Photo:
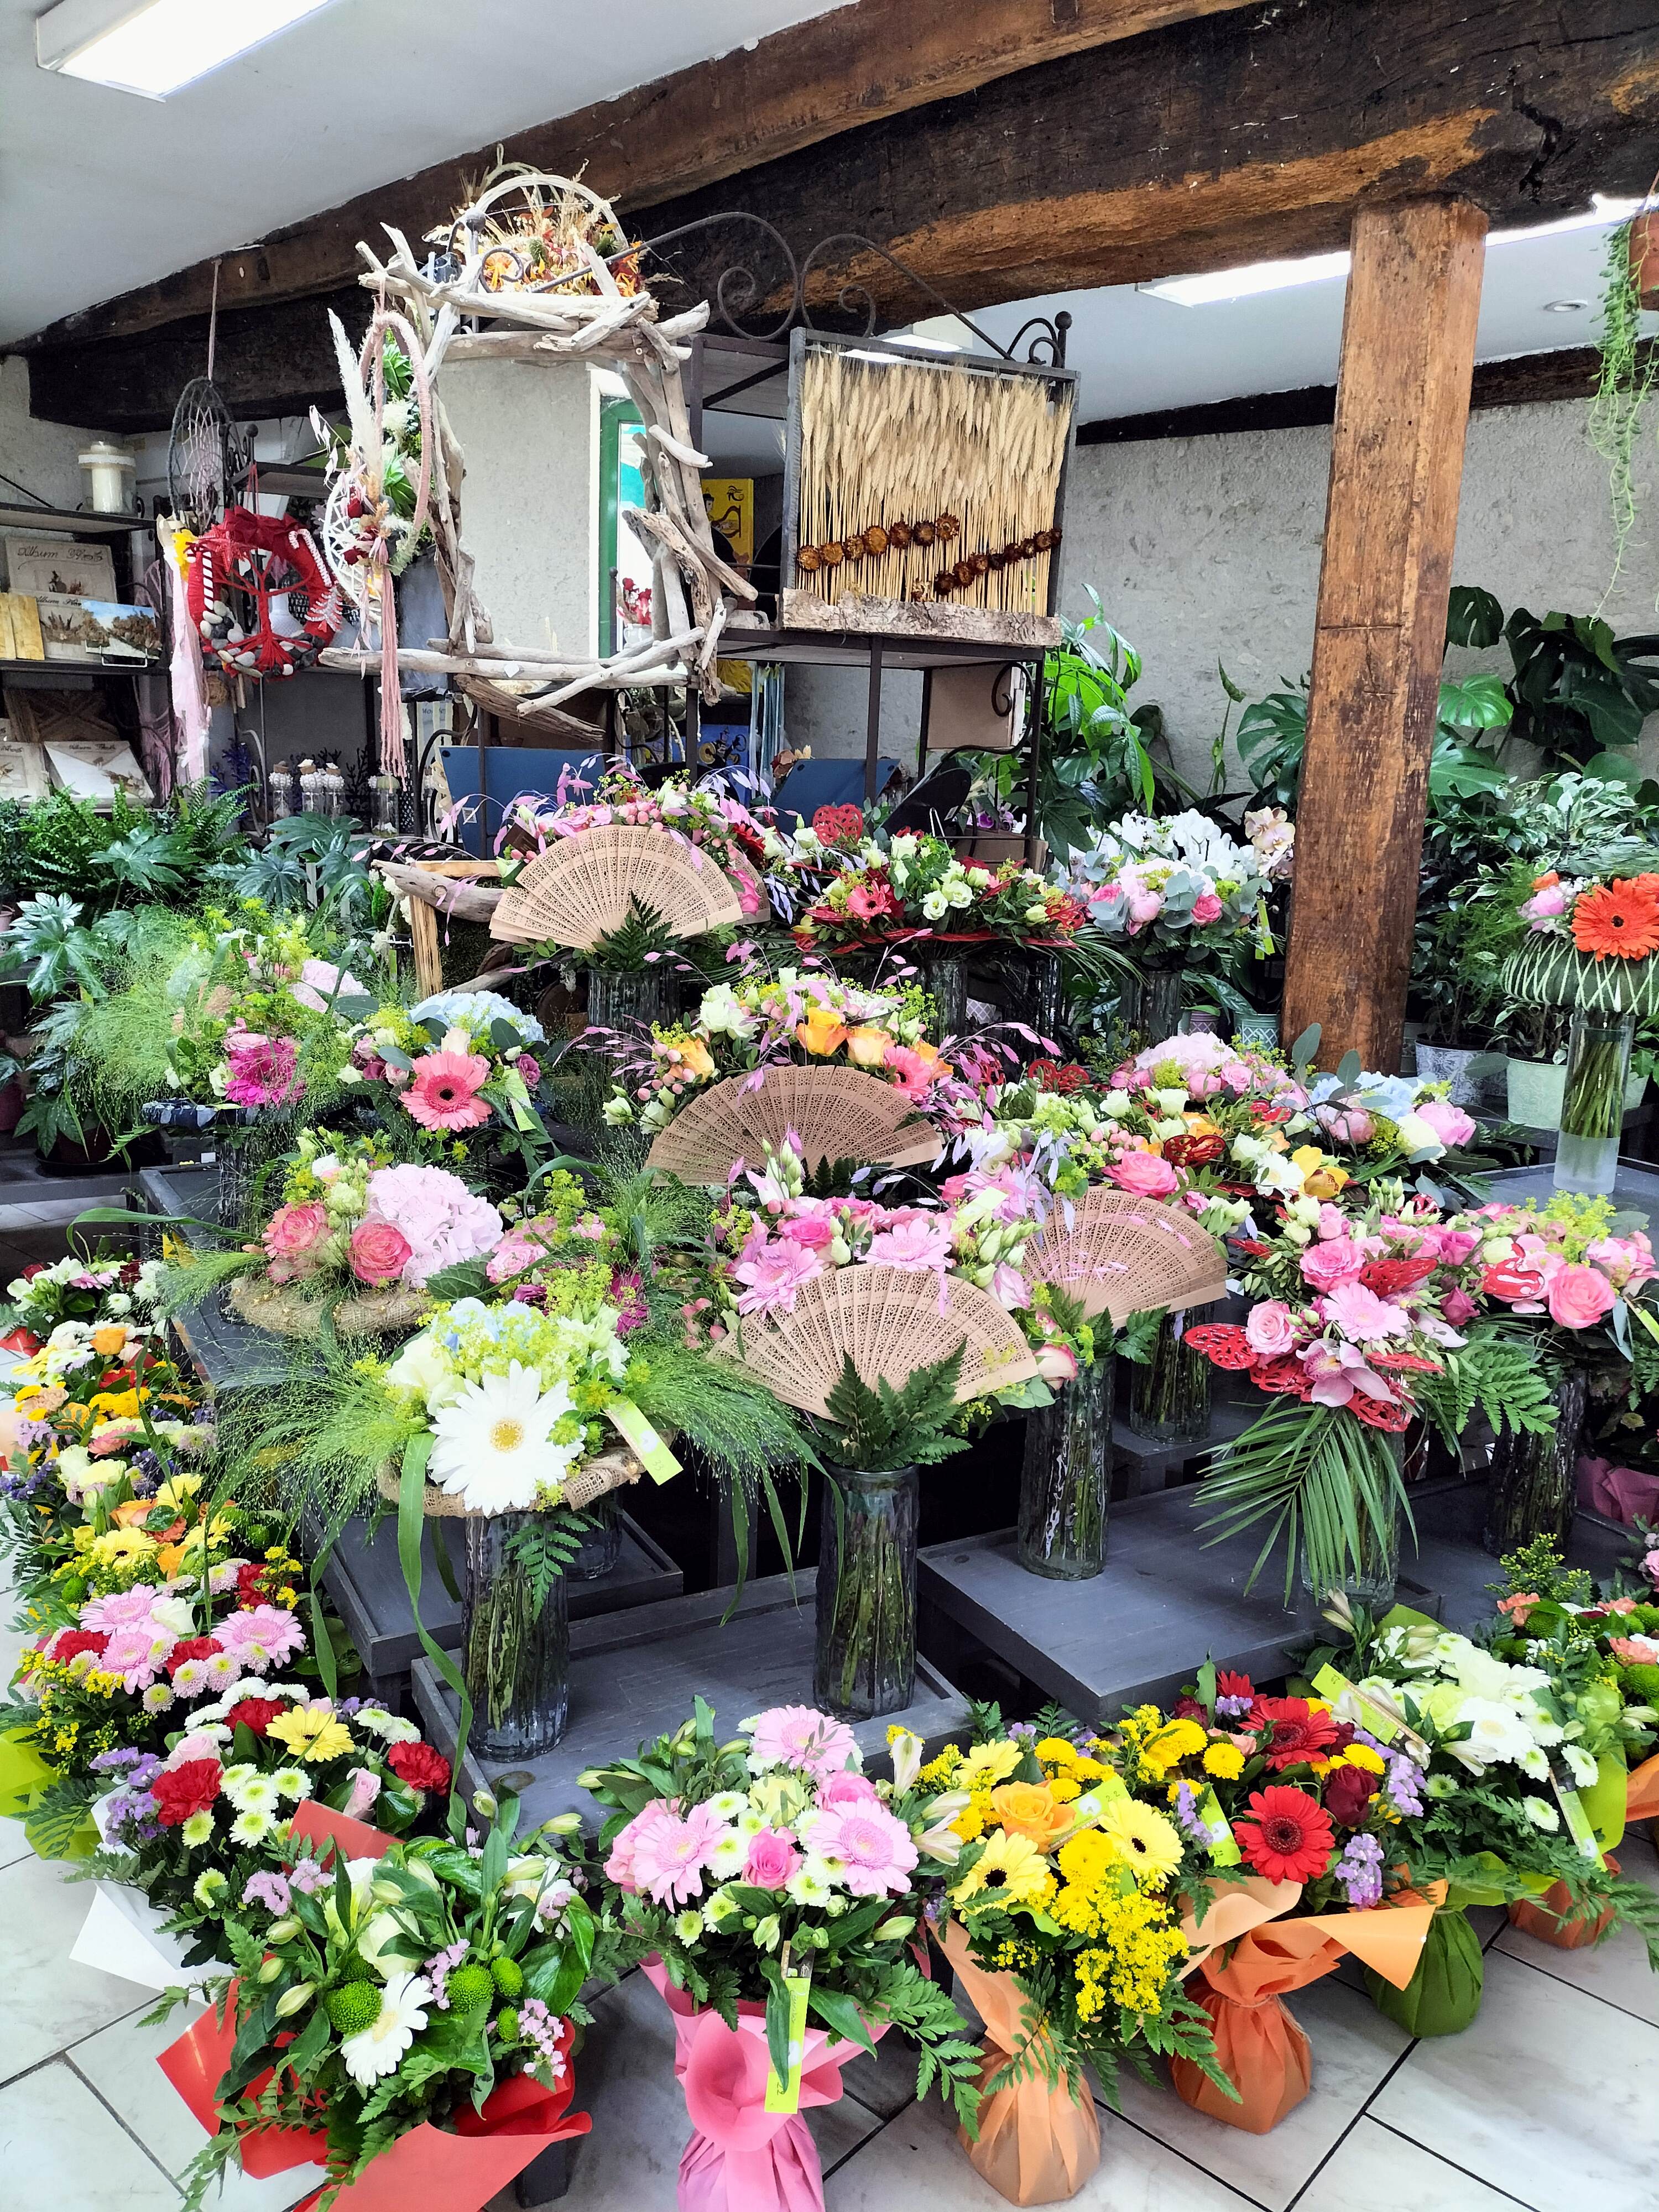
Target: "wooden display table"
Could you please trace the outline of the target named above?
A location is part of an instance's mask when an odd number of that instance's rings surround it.
[[[735,1735],[741,1723],[774,1705],[812,1703],[815,1573],[810,1568],[795,1575],[749,1583],[730,1620],[722,1622],[733,1593],[719,1589],[571,1623],[570,1722],[563,1741],[534,1761],[482,1760],[470,1749],[461,1778],[467,1790],[495,1785],[504,1773],[521,1773],[522,1823],[526,1829],[557,1814],[576,1812],[595,1830],[603,1811],[576,1782],[582,1771],[635,1753],[690,1717],[698,1693],[714,1709],[718,1738]],[[885,1756],[889,1725],[902,1723],[934,1747],[968,1724],[969,1703],[934,1667],[920,1660],[913,1704],[905,1711],[860,1724],[853,1731],[867,1761]],[[458,1701],[428,1660],[416,1659],[410,1671],[416,1710],[431,1741],[452,1757],[459,1729]]]

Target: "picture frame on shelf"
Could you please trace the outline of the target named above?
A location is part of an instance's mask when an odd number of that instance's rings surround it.
[[[6,580],[8,591],[36,598],[58,596],[112,603],[118,597],[112,548],[106,543],[88,544],[64,537],[5,532]]]

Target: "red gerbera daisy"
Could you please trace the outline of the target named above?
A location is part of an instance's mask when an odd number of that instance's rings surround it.
[[[1247,1815],[1234,1820],[1234,1832],[1248,1866],[1270,1881],[1309,1883],[1325,1873],[1335,1841],[1331,1819],[1314,1800],[1294,1788],[1277,1784],[1250,1795]]]
[[[1255,1695],[1252,1680],[1248,1674],[1221,1668],[1217,1673],[1216,1689],[1218,1697],[1254,1698]]]
[[[1233,1323],[1208,1323],[1186,1329],[1183,1342],[1221,1368],[1242,1371],[1249,1368],[1256,1356],[1243,1328]]]
[[[1311,1761],[1316,1757],[1328,1756],[1337,1742],[1338,1726],[1328,1712],[1317,1711],[1302,1698],[1256,1698],[1247,1723],[1250,1729],[1266,1730],[1261,1747],[1269,1766],[1276,1771]]]

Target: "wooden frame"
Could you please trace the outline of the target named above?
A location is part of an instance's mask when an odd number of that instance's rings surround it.
[[[410,923],[413,963],[416,985],[422,999],[443,990],[443,981],[437,908],[417,898],[410,899]],[[473,882],[500,878],[500,861],[468,860],[450,861],[412,860],[404,864],[410,868],[435,877]]]

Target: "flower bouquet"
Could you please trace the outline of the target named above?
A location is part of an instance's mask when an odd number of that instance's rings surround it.
[[[82,1254],[71,1250],[62,1261],[32,1263],[6,1287],[7,1308],[0,1319],[9,1322],[9,1332],[0,1339],[0,1348],[27,1354],[37,1353],[62,1322],[76,1322],[88,1329],[104,1323],[118,1323],[160,1344],[163,1333],[153,1316],[161,1270],[158,1261],[143,1262],[125,1255],[107,1255],[100,1248]]]
[[[1635,1018],[1659,1015],[1659,965],[1650,957],[1659,947],[1659,875],[1646,873],[1607,881],[1563,877],[1553,869],[1534,879],[1531,896],[1519,908],[1519,919],[1529,925],[1524,940],[1502,967],[1501,988],[1509,999],[1525,1006],[1573,1008],[1555,1169],[1555,1188],[1597,1194],[1613,1188]]]
[[[736,1737],[717,1744],[712,1710],[698,1698],[692,1719],[633,1759],[585,1773],[580,1780],[611,1812],[603,1828],[606,1879],[618,1888],[623,1935],[650,1953],[646,1969],[675,2017],[677,2078],[684,2088],[693,2130],[679,2163],[678,2200],[684,2212],[710,2203],[823,2209],[819,2159],[801,2110],[839,2100],[842,2066],[894,2026],[920,2045],[918,2094],[937,2085],[966,2124],[972,2126],[977,2056],[948,1996],[927,1977],[918,1934],[930,1889],[962,1847],[951,1823],[964,1805],[961,1794],[920,1785],[921,1741],[901,1732],[893,1744],[893,1781],[867,1779],[850,1729],[805,1707],[775,1707],[744,1723]]]
[[[873,839],[827,848],[814,836],[820,861],[829,860],[833,869],[815,902],[804,906],[792,931],[800,949],[836,954],[862,951],[923,937],[958,943],[994,939],[1054,946],[1069,943],[1086,919],[1083,907],[1067,890],[1048,882],[1034,870],[1011,860],[992,868],[960,857],[946,840],[929,834],[908,832],[894,836],[884,847]],[[803,853],[802,836],[796,837],[795,857]]]
[[[570,790],[584,788],[580,780],[562,772],[553,806],[524,796],[506,811],[500,843],[517,853],[544,852],[554,840],[580,836],[585,830],[612,825],[651,828],[692,850],[705,852],[735,885],[745,917],[760,917],[767,912],[767,902],[760,878],[769,862],[773,833],[714,779],[695,786],[671,778],[654,789],[644,786],[627,767],[607,771],[591,800],[569,796]]]
[[[394,1333],[411,1327],[428,1308],[426,1284],[448,1268],[484,1257],[500,1243],[504,1225],[499,1212],[452,1172],[434,1166],[394,1163],[384,1145],[374,1139],[338,1139],[307,1128],[299,1133],[295,1158],[284,1174],[281,1200],[256,1243],[226,1253],[195,1255],[173,1261],[167,1277],[167,1300],[173,1307],[191,1305],[224,1284],[234,1311],[257,1326],[283,1335],[316,1336],[326,1313],[340,1335]]]
[[[1402,1825],[1419,1806],[1423,1773],[1410,1758],[1321,1698],[1261,1697],[1247,1677],[1208,1667],[1170,1717],[1149,1705],[1129,1714],[1095,1749],[1135,1795],[1134,1813],[1144,1817],[1150,1797],[1170,1812],[1150,1846],[1192,1905],[1182,1928],[1204,1981],[1196,2001],[1213,2025],[1214,2065],[1176,2055],[1170,2070],[1176,2093],[1199,2110],[1251,2133],[1266,2133],[1307,2094],[1312,2073],[1309,2040],[1280,2000],[1332,1971],[1350,1951],[1395,1988],[1411,1982],[1435,1916],[1435,1903],[1411,1886],[1414,1868],[1402,1863]]]
[[[469,1847],[459,1808],[453,1837],[391,1843],[374,1855],[353,1857],[299,1837],[265,1843],[265,1865],[226,1899],[221,1934],[238,1971],[219,2005],[162,2057],[163,2067],[218,2129],[185,2177],[185,2203],[197,2212],[214,2180],[233,2162],[266,2174],[313,2158],[325,2161],[329,2178],[319,2202],[340,2212],[386,2212],[416,2202],[428,2212],[477,2212],[550,2142],[588,2130],[587,2116],[572,2113],[574,2020],[595,1952],[596,1924],[551,1834],[515,1839],[517,1800],[505,1798],[479,1850]]]
[[[493,992],[436,994],[410,1010],[391,1002],[368,1012],[347,1034],[349,1049],[338,1078],[347,1087],[375,1086],[370,1094],[398,1126],[400,1142],[407,1140],[410,1123],[424,1133],[437,1156],[473,1130],[487,1130],[490,1141],[532,1165],[547,1147],[547,1132],[534,1099],[544,1072],[533,1048],[544,1046],[546,1034],[539,1022]]]
[[[1170,1885],[1188,1855],[1181,1832],[1164,1811],[1133,1796],[1111,1768],[1066,1737],[1020,1724],[1005,1734],[994,1707],[977,1711],[976,1740],[966,1753],[952,1745],[921,1771],[921,1781],[967,1796],[951,1828],[963,1840],[936,1932],[955,1973],[984,2022],[977,2136],[966,2145],[975,2171],[1013,2203],[1047,2203],[1073,2196],[1099,2162],[1099,2131],[1085,2068],[1092,2065],[1114,2102],[1119,2064],[1128,2056],[1145,2070],[1149,2053],[1181,2054],[1225,2087],[1215,2068],[1209,2020],[1182,1994],[1188,1954]]]

